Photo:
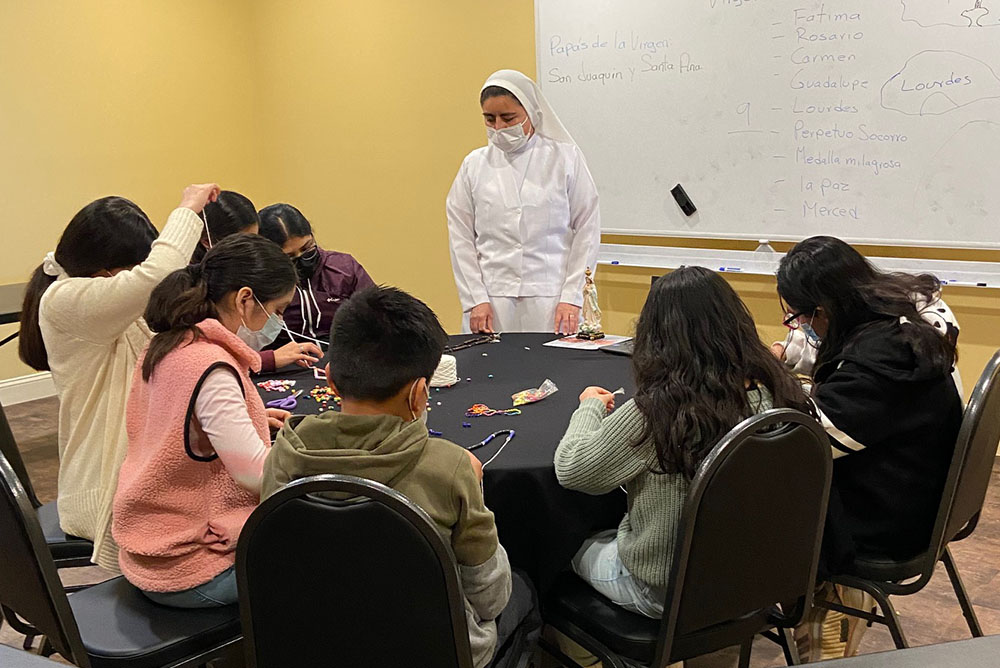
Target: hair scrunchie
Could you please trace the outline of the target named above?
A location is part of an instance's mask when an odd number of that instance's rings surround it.
[[[42,264],[43,272],[47,275],[53,277],[57,277],[65,271],[55,258],[55,253],[51,251],[45,255]]]
[[[191,264],[186,267],[186,271],[191,280],[193,285],[195,285],[201,282],[203,278],[203,267],[202,263],[194,263],[196,264]]]

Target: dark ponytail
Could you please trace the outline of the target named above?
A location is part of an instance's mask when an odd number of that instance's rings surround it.
[[[38,311],[41,297],[45,290],[55,281],[55,277],[47,275],[43,270],[42,266],[38,266],[33,272],[26,289],[20,316],[20,329],[18,345],[19,357],[24,363],[38,371],[45,371],[49,369],[47,352],[43,341],[38,323]]]
[[[143,360],[142,375],[144,382],[149,380],[159,362],[169,353],[189,338],[196,340],[202,335],[196,325],[206,319],[219,317],[218,305],[227,296],[243,287],[249,287],[258,301],[264,303],[290,293],[296,284],[297,277],[292,261],[274,244],[258,235],[233,235],[216,244],[206,254],[201,263],[173,272],[153,290],[144,315],[147,325],[156,334],[150,343]]]
[[[102,271],[130,267],[142,263],[148,255],[157,232],[143,211],[129,200],[119,197],[104,197],[87,205],[76,214],[64,230],[54,253],[56,261],[70,277],[89,277]],[[49,370],[48,356],[39,325],[39,305],[44,292],[56,280],[39,266],[34,271],[26,289],[20,317],[19,355],[22,361],[38,371]]]
[[[206,205],[202,214],[207,224],[213,246],[229,236],[243,232],[254,226],[259,224],[259,218],[254,204],[245,196],[237,192],[224,190],[220,192],[218,199]],[[209,236],[203,228],[200,242],[196,248],[192,257],[192,263],[199,263],[203,258],[208,250]]]

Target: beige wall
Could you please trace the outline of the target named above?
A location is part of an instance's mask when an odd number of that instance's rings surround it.
[[[136,201],[159,227],[177,202],[186,183],[211,179],[253,190],[265,177],[257,164],[256,138],[261,134],[255,102],[256,79],[251,70],[250,24],[239,2],[196,0],[67,0],[59,2],[0,1],[0,196],[3,202],[2,242],[0,246],[0,283],[24,282],[46,252],[53,249],[64,226],[83,205],[98,197],[116,193]],[[0,379],[30,373],[17,359],[14,344],[0,348]],[[0,339],[15,328],[0,326]]]
[[[111,193],[132,197],[157,221],[163,221],[186,182],[212,179],[248,195],[259,207],[282,199],[300,207],[313,222],[323,245],[355,254],[377,281],[403,286],[428,302],[452,331],[461,320],[450,268],[443,200],[464,155],[486,141],[477,103],[477,90],[489,72],[506,66],[534,74],[533,1],[515,0],[500,6],[482,1],[316,0],[146,0],[142,2],[77,0],[54,4],[0,0],[0,181],[7,213],[0,250],[0,283],[23,281],[56,239],[71,215],[92,198]],[[992,351],[1000,346],[1000,298],[997,291],[953,288],[946,293],[962,325],[960,364],[968,389]],[[653,271],[615,267],[600,270],[598,283],[608,331],[627,332],[644,299]],[[772,278],[743,276],[731,278],[770,340],[782,336]],[[0,379],[25,373],[8,346],[0,350]],[[1000,253],[951,251],[947,257],[1000,261]],[[941,255],[939,251],[867,248],[871,254]],[[642,243],[698,243],[687,240],[646,240]]]
[[[298,206],[314,224],[322,245],[353,253],[377,281],[398,285],[424,299],[440,316],[447,329],[456,331],[460,324],[460,308],[451,273],[444,208],[445,197],[464,156],[486,140],[477,93],[488,74],[505,67],[534,71],[533,2],[518,0],[500,6],[486,2],[368,0],[360,2],[305,0],[297,2],[259,2],[255,14],[260,100],[269,122],[266,200],[284,199]]]

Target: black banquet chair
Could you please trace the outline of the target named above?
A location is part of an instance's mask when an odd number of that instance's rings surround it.
[[[473,664],[459,576],[453,553],[424,511],[395,490],[375,482],[351,476],[326,474],[305,478],[290,483],[264,501],[245,523],[237,549],[237,572],[247,668],[284,668],[288,666],[350,666],[354,668],[383,668],[389,666],[433,666],[437,668],[471,668]],[[308,638],[307,642],[288,643],[294,637]]]
[[[828,438],[814,418],[792,409],[774,409],[747,419],[730,431],[705,458],[692,482],[683,511],[662,620],[655,620],[626,611],[596,592],[573,573],[564,574],[543,606],[543,620],[600,658],[605,667],[648,666],[658,668],[734,645],[741,646],[740,666],[748,666],[753,636],[762,632],[782,643],[788,663],[798,662],[789,631],[811,606],[833,465]],[[542,646],[568,666],[574,662],[547,642]]]
[[[93,544],[85,539],[67,536],[60,527],[58,514],[57,501],[43,504],[38,500],[4,410],[0,405],[0,453],[7,458],[37,515],[45,541],[50,550],[57,569],[83,567],[90,566],[93,549]],[[0,618],[0,624],[6,616],[7,621],[14,630],[25,635],[24,648],[28,649],[32,646],[36,633],[30,626],[25,624],[14,615],[4,613]],[[74,591],[83,587],[68,587],[66,591]]]
[[[90,541],[80,538],[67,536],[59,526],[57,502],[43,504],[38,500],[3,408],[0,405],[0,452],[4,455],[15,472],[38,516],[45,540],[50,549],[57,568],[90,567],[93,545]]]
[[[909,595],[921,591],[932,578],[937,561],[943,562],[973,637],[982,637],[983,632],[950,550],[949,543],[967,538],[975,530],[980,517],[1000,441],[1000,350],[998,350],[984,369],[966,406],[928,549],[906,561],[898,561],[859,553],[844,574],[830,578],[831,582],[862,590],[872,595],[883,614],[853,608],[825,601],[817,601],[817,605],[887,626],[897,648],[906,648],[908,644],[897,614],[889,598],[893,595]]]
[[[0,598],[4,607],[24,620],[45,637],[40,653],[48,655],[54,651],[81,668],[184,668],[204,665],[214,658],[231,655],[241,638],[237,606],[197,610],[179,610],[156,605],[123,578],[118,577],[68,595],[63,588],[28,495],[7,459],[0,454],[0,560]]]

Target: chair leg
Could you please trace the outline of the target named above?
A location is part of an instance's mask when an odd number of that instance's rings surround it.
[[[567,621],[563,620],[560,625],[550,624],[553,628],[596,656],[600,661],[603,668],[628,668],[629,664],[621,657],[617,655],[608,648],[575,625]],[[563,665],[579,666],[551,643],[541,638],[539,642],[542,649],[561,662],[570,661]]]
[[[879,616],[870,612],[828,601],[814,601],[815,606],[839,612],[866,620],[870,623],[875,622],[887,626],[897,649],[903,649],[909,647],[897,614],[887,594],[875,583],[870,581],[850,579],[838,583],[846,586],[859,589],[871,595],[875,600],[883,614]]]
[[[878,588],[873,587],[866,590],[874,597],[883,613],[885,619],[884,623],[888,628],[895,645],[897,649],[904,649],[909,647],[902,628],[897,614],[888,596]]]
[[[802,661],[798,651],[798,646],[794,638],[793,629],[789,628],[780,628],[777,635],[786,661],[787,666],[801,665]]]
[[[552,658],[559,662],[560,668],[582,668],[579,664],[569,657],[559,648],[545,638],[541,637],[538,642],[539,647]]]
[[[738,668],[749,668],[753,642],[752,636],[741,644],[740,649]]]
[[[54,647],[47,637],[43,636],[38,651],[38,655],[44,657],[49,657],[56,652]]]
[[[981,637],[984,635],[980,624],[968,594],[949,548],[946,547],[941,557],[958,600],[971,633],[973,637]]]

